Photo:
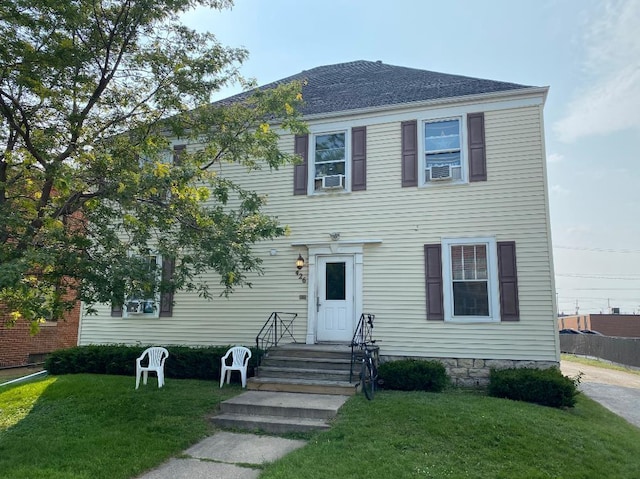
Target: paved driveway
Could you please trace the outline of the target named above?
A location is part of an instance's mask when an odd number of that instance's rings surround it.
[[[613,370],[562,360],[561,369],[564,375],[574,377],[582,371],[580,390],[592,399],[596,400],[606,408],[619,415],[635,426],[640,427],[640,375],[621,371]]]

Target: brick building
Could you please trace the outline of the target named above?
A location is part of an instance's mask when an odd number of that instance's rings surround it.
[[[56,350],[77,346],[80,311],[80,302],[74,308],[64,316],[64,320],[42,324],[38,333],[34,337],[30,333],[30,325],[28,321],[20,320],[12,327],[5,326],[4,318],[0,317],[0,368],[26,365],[41,362],[45,359],[46,355]]]
[[[585,315],[577,315],[558,317],[558,329],[594,330],[607,336],[628,337],[640,337],[640,315],[620,314],[589,314]]]

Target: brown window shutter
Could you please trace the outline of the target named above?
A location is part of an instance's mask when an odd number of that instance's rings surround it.
[[[417,140],[417,120],[407,121],[401,123],[402,153],[402,187],[410,187],[418,185],[418,163]]]
[[[469,162],[469,182],[487,181],[486,156],[484,119],[484,112],[468,114],[467,119]]]
[[[302,162],[298,164],[294,165],[294,195],[307,195],[308,165],[308,154],[309,134],[305,135],[296,135],[294,146],[294,153],[302,158]]]
[[[444,320],[443,297],[442,259],[441,244],[428,244],[424,245],[425,265],[426,292],[427,308],[427,320]]]
[[[500,295],[501,321],[519,321],[519,306],[517,276],[516,261],[516,249],[514,241],[497,242],[499,284]]]
[[[366,190],[366,127],[352,128],[352,191]]]
[[[161,293],[159,317],[171,317],[173,312],[173,303],[174,295],[173,291],[168,291]],[[173,277],[175,263],[173,259],[167,259],[163,258],[162,273],[162,283],[170,282]]]
[[[122,317],[123,313],[123,306],[112,303],[111,308],[111,317]]]
[[[186,145],[175,145],[173,148],[173,163],[176,167],[181,165],[181,155],[184,151],[186,149]]]

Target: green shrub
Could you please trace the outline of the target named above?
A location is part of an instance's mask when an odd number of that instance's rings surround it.
[[[135,376],[135,361],[147,347],[143,346],[111,345],[90,345],[55,351],[50,355],[45,364],[45,368],[52,374],[56,375],[82,373],[122,375]],[[221,359],[228,350],[230,346],[202,347],[168,346],[169,356],[165,363],[165,376],[169,378],[186,379],[220,379]],[[256,349],[252,347],[252,356],[249,362],[248,376],[253,376],[257,363],[258,355]],[[232,374],[232,381],[239,381],[239,375]]]
[[[380,364],[378,372],[384,388],[389,389],[408,391],[412,391],[416,390],[437,392],[441,391],[448,385],[449,381],[445,368],[440,362],[431,360],[403,359],[404,360],[391,361]]]
[[[561,371],[556,367],[547,369],[524,368],[497,370],[491,370],[488,392],[491,396],[536,403],[542,405],[554,407],[573,407],[576,402],[576,397],[578,393],[576,381],[562,375]]]

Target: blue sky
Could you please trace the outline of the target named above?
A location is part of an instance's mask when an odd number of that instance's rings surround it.
[[[240,73],[263,84],[321,65],[360,60],[379,60],[389,64],[537,86],[551,86],[545,110],[546,145],[556,283],[560,312],[575,313],[577,303],[580,313],[608,313],[608,307],[619,307],[623,313],[640,312],[640,31],[640,0],[449,0],[445,2],[428,0],[296,0],[237,0],[233,9],[221,12],[200,9],[184,16],[185,23],[197,29],[212,31],[224,45],[248,48],[250,55]],[[239,87],[222,90],[223,97],[239,91]]]

